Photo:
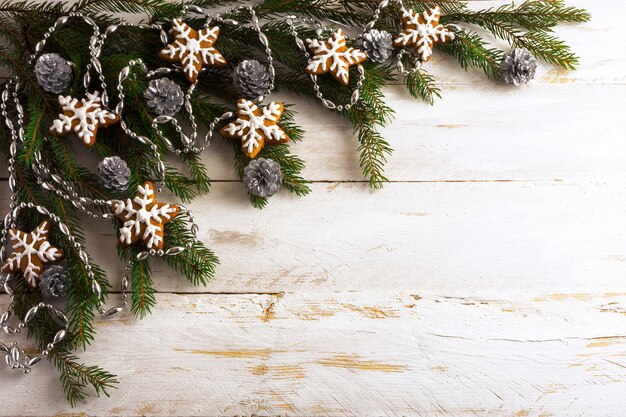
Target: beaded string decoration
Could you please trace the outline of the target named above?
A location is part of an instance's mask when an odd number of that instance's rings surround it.
[[[4,218],[3,227],[0,233],[0,264],[2,268],[2,285],[5,292],[13,297],[14,291],[12,285],[18,278],[17,272],[21,272],[30,286],[37,287],[39,275],[45,263],[59,261],[63,253],[48,242],[50,223],[54,224],[60,233],[75,250],[90,280],[92,294],[97,300],[98,312],[105,318],[116,316],[128,305],[129,274],[135,262],[144,260],[152,256],[177,256],[193,245],[197,239],[198,228],[190,211],[181,205],[173,206],[158,204],[154,200],[155,189],[150,182],[139,188],[144,194],[126,203],[114,200],[99,200],[80,195],[72,185],[50,170],[43,161],[40,153],[36,152],[32,169],[39,185],[44,189],[54,193],[94,219],[111,219],[118,215],[126,222],[120,230],[120,244],[134,243],[136,238],[126,238],[130,232],[135,237],[142,234],[150,236],[146,241],[147,250],[141,251],[133,258],[129,260],[120,284],[122,301],[120,305],[112,307],[105,306],[106,295],[95,277],[88,254],[70,231],[70,225],[63,223],[61,218],[42,206],[18,201],[15,171],[17,152],[25,139],[24,110],[19,97],[21,86],[16,78],[6,84],[1,97],[0,109],[11,136],[10,155],[8,163],[9,177],[8,183],[11,191],[10,211]],[[81,19],[95,29],[89,45],[91,60],[84,78],[84,88],[89,89],[91,82],[88,69],[95,69],[103,91],[89,95],[84,108],[92,108],[97,101],[97,110],[104,112],[101,107],[107,105],[106,81],[102,75],[101,66],[98,59],[104,37],[100,37],[98,28],[92,19],[76,14],[59,19],[36,46],[31,61],[43,50],[48,39],[58,28],[72,19]],[[0,319],[0,328],[8,335],[19,334],[40,311],[50,310],[63,326],[41,352],[42,356],[48,356],[55,346],[63,341],[67,335],[69,320],[63,312],[49,304],[41,302],[31,308],[14,328],[8,321],[15,315],[13,298]],[[192,239],[183,246],[163,247],[163,226],[165,221],[174,218],[174,214],[187,216],[191,226]],[[41,356],[29,357],[18,345],[16,341],[8,345],[0,342],[0,351],[5,353],[7,366],[27,373],[41,360]],[[117,111],[96,115],[92,120],[87,114],[66,117],[78,117],[78,136],[86,142],[95,140],[96,130],[90,131],[89,123],[108,119],[113,113],[118,120],[123,106],[118,106]],[[34,210],[46,219],[30,234],[17,230],[17,221],[24,210]],[[60,119],[53,124],[53,129],[62,124],[73,127],[73,121]],[[9,114],[9,105],[18,116],[15,125]],[[7,254],[7,241],[10,236],[13,252]],[[165,172],[160,159],[158,172]],[[77,100],[70,100],[75,110]],[[60,101],[62,106],[66,104],[65,99]],[[147,138],[145,143],[154,146]],[[161,191],[160,185],[155,191]]]

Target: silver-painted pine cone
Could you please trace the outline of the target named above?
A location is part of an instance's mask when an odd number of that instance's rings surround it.
[[[248,192],[253,195],[261,197],[270,197],[276,193],[281,188],[283,176],[281,170],[280,165],[271,159],[259,158],[249,162],[248,166],[244,168],[244,174],[243,181]]]
[[[152,80],[149,83],[148,89],[144,92],[144,97],[146,100],[147,104],[156,114],[166,116],[174,116],[181,108],[184,102],[184,93],[178,84],[171,80],[164,77],[164,78]]]
[[[244,98],[251,100],[253,100],[267,93],[270,86],[270,75],[266,67],[256,60],[244,60],[234,69],[233,80],[235,86],[240,95]]]
[[[35,74],[38,82],[45,91],[55,94],[58,94],[62,92],[68,87],[72,80],[72,68],[66,60],[56,53],[48,53],[40,56],[35,65]]]
[[[372,29],[365,33],[364,33],[360,43],[362,49],[367,55],[370,60],[377,63],[382,63],[388,60],[392,56],[393,50],[392,35],[385,31],[380,31],[376,29]]]
[[[502,78],[506,83],[518,86],[522,84],[526,84],[534,78],[537,65],[536,59],[525,49],[517,48],[505,54],[501,63],[500,72]]]
[[[52,265],[45,270],[39,277],[40,280],[39,287],[42,294],[45,298],[55,298],[64,297],[66,294],[66,271],[64,267],[60,265]]]
[[[123,159],[117,156],[110,157],[107,157],[100,162],[97,167],[97,174],[100,181],[104,187],[110,190],[121,192],[127,190],[131,172],[126,163]]]

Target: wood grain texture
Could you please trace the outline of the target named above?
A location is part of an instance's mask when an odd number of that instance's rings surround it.
[[[99,336],[93,346],[79,356],[120,375],[121,387],[109,398],[94,399],[72,411],[65,402],[54,369],[46,363],[29,377],[0,370],[1,416],[235,416],[388,416],[617,417],[626,415],[626,148],[624,141],[626,97],[626,28],[623,24],[626,2],[570,1],[591,11],[593,19],[589,24],[560,26],[557,31],[581,56],[580,70],[569,72],[542,65],[534,84],[516,89],[488,81],[477,71],[464,72],[449,58],[437,53],[426,67],[438,78],[444,98],[431,106],[412,100],[400,85],[387,89],[389,104],[397,110],[396,121],[383,132],[396,150],[387,165],[391,182],[381,191],[372,193],[362,181],[352,130],[342,119],[311,102],[280,93],[278,97],[295,103],[299,121],[308,133],[292,150],[307,161],[305,176],[314,180],[312,195],[300,199],[280,192],[263,211],[251,209],[232,169],[230,149],[218,140],[203,157],[214,180],[210,193],[189,205],[199,219],[201,237],[223,261],[213,282],[207,288],[195,288],[157,261],[153,263],[158,294],[154,314],[141,322],[129,316],[98,323]],[[89,252],[115,278],[123,266],[114,257],[115,237],[109,223],[94,223],[88,234]],[[76,144],[77,158],[89,167],[96,159]],[[471,1],[475,9],[504,3],[497,1]],[[0,207],[7,207],[7,196],[1,194]]]
[[[624,413],[626,350],[626,294],[550,294],[527,297],[510,291],[507,299],[451,297],[421,292],[369,292],[307,293],[276,295],[158,295],[159,312],[140,323],[127,317],[100,324],[99,341],[87,356],[92,360],[107,363],[119,376],[124,387],[111,398],[92,402],[78,409],[88,415],[151,415],[155,416],[236,415],[364,416],[369,415],[467,416],[478,415],[524,416],[618,416]],[[53,372],[40,372],[36,378],[1,374],[4,408],[21,415],[68,415],[59,386],[53,382]]]
[[[220,256],[221,264],[213,281],[207,288],[191,286],[184,278],[171,273],[166,265],[157,259],[153,263],[154,279],[158,290],[166,292],[263,292],[368,290],[397,291],[418,288],[460,295],[488,290],[497,292],[537,290],[555,292],[587,292],[592,282],[594,291],[625,290],[626,262],[626,218],[626,194],[622,182],[601,183],[597,182],[571,183],[558,182],[508,182],[394,183],[375,193],[369,192],[366,184],[343,183],[315,184],[311,197],[298,198],[282,194],[275,197],[269,207],[261,211],[252,210],[245,203],[245,194],[239,183],[216,183],[209,197],[188,205],[200,221],[200,238]],[[117,239],[108,221],[90,227],[88,245],[96,260],[114,275],[123,268],[113,249]]]

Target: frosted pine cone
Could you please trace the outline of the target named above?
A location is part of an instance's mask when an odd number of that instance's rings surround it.
[[[391,34],[385,31],[380,31],[376,29],[373,29],[363,34],[363,36],[360,42],[362,50],[365,52],[370,60],[377,63],[382,63],[386,61],[391,57],[393,50],[392,38]]]
[[[253,100],[261,96],[266,94],[270,86],[270,76],[268,70],[259,62],[255,60],[245,60],[238,64],[234,71],[233,80],[235,86],[242,98]]]
[[[46,91],[54,94],[58,94],[64,91],[69,85],[72,79],[72,68],[66,60],[56,53],[48,53],[40,56],[37,61],[35,67],[35,72],[38,82],[42,87]]]
[[[279,164],[270,159],[259,158],[250,161],[248,165],[244,170],[244,176],[243,180],[248,192],[253,195],[261,197],[270,197],[276,193],[280,188],[282,184],[283,175]]]
[[[150,81],[148,89],[144,93],[147,104],[156,114],[166,116],[174,116],[182,107],[184,100],[184,94],[179,85],[166,77]]]
[[[105,188],[114,191],[125,191],[128,187],[131,172],[124,160],[117,156],[107,157],[98,164],[97,169],[97,174],[100,181]]]
[[[500,71],[502,79],[507,83],[516,85],[527,84],[530,80],[534,78],[537,65],[536,59],[525,49],[518,48],[506,53],[501,63]]]
[[[39,277],[40,281],[39,287],[43,296],[47,298],[53,298],[64,297],[66,294],[66,271],[64,267],[60,265],[53,265],[46,269]]]

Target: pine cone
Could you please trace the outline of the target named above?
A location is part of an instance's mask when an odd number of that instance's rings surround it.
[[[393,50],[392,38],[391,34],[385,31],[380,31],[376,29],[372,29],[365,33],[364,33],[360,43],[362,49],[367,55],[370,60],[377,63],[382,63],[386,61],[391,57]]]
[[[38,82],[45,91],[55,94],[59,94],[67,88],[71,82],[72,78],[72,68],[66,60],[56,53],[48,53],[40,56],[37,61],[35,67],[35,72]]]
[[[244,176],[243,180],[248,192],[253,195],[261,197],[270,197],[276,193],[280,188],[282,184],[283,175],[279,164],[270,159],[259,158],[250,161],[248,165],[244,170]]]
[[[125,191],[128,187],[131,172],[124,160],[117,156],[113,156],[111,157],[107,157],[98,164],[97,169],[97,174],[100,181],[105,188],[114,191]]]
[[[518,48],[506,53],[501,63],[500,71],[502,79],[509,84],[513,84],[517,86],[528,83],[532,79],[534,78],[537,65],[536,59],[525,49]]]
[[[42,295],[47,298],[55,298],[64,297],[66,294],[66,271],[64,267],[60,265],[53,265],[46,269],[39,277],[40,281],[39,287]]]
[[[251,100],[253,100],[261,96],[266,94],[270,86],[270,76],[268,70],[262,64],[255,60],[245,60],[238,64],[234,71],[233,80],[235,86],[242,97]]]
[[[182,107],[184,100],[184,94],[181,89],[180,86],[170,79],[164,77],[164,78],[149,81],[149,88],[144,93],[144,97],[146,100],[148,105],[156,114],[166,116],[174,116]]]

